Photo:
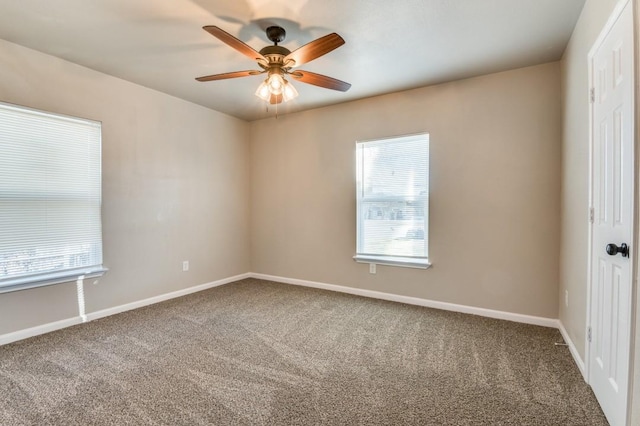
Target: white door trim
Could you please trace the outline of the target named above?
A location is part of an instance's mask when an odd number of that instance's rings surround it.
[[[589,143],[588,210],[586,214],[588,226],[587,265],[587,310],[585,338],[584,378],[590,384],[591,345],[589,341],[588,328],[592,323],[591,303],[592,299],[592,265],[593,225],[590,219],[591,213],[594,203],[594,166],[593,162],[594,152],[594,136],[593,132],[594,112],[594,103],[592,99],[592,90],[595,86],[593,63],[594,56],[621,15],[626,6],[630,5],[635,21],[635,2],[628,0],[619,0],[588,53],[588,91],[586,98],[589,105]],[[637,137],[638,129],[634,128],[632,133],[634,137],[634,156],[633,191],[634,195],[633,218],[633,239],[631,248],[632,258],[631,268],[632,292],[634,299],[636,291],[636,267],[640,258],[638,254],[638,198],[637,194],[639,173],[638,166],[638,141]],[[627,414],[627,424],[629,424],[631,415],[633,372],[633,354],[635,330],[635,320],[637,307],[634,302],[630,317],[631,327],[629,365],[629,370]],[[636,106],[638,102],[637,90],[634,90],[634,98],[632,107],[636,118]],[[637,63],[639,58],[634,58],[634,79],[636,75]],[[634,33],[634,54],[637,40]]]

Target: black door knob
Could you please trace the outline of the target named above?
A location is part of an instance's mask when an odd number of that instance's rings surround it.
[[[608,254],[613,256],[619,253],[621,253],[623,258],[624,257],[629,257],[629,251],[628,247],[626,243],[622,243],[619,247],[615,244],[611,243],[606,246],[606,251]]]

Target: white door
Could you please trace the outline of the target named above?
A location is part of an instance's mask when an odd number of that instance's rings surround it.
[[[595,47],[590,61],[593,87],[592,120],[593,153],[592,158],[592,187],[593,213],[591,260],[591,304],[590,309],[591,341],[589,351],[589,382],[607,418],[612,426],[626,425],[629,371],[631,322],[632,270],[631,256],[624,252],[625,243],[630,251],[637,249],[631,246],[633,231],[634,152],[633,115],[633,25],[631,1],[626,6],[613,25]]]

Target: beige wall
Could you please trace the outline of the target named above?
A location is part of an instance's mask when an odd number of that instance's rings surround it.
[[[556,319],[558,311],[558,275],[560,147],[560,70],[558,62],[363,100],[247,124],[225,115],[7,42],[0,42],[0,100],[103,121],[103,195],[105,263],[111,270],[97,285],[86,285],[87,313],[251,271]],[[367,266],[353,262],[355,241],[354,146],[356,140],[427,131],[431,134],[431,169],[430,250],[433,268],[424,270],[379,266],[377,275],[369,275]],[[73,283],[0,295],[0,334],[77,316]],[[191,260],[191,272],[181,273],[181,260]]]
[[[347,286],[542,317],[558,318],[561,115],[559,62],[542,65],[358,101],[251,123],[251,187],[252,215],[251,266],[253,272]],[[379,266],[377,275],[369,274],[367,265],[352,261],[355,248],[355,141],[424,131],[431,133],[430,254],[433,268],[426,270]]]
[[[96,285],[88,284],[85,289],[87,313],[244,273],[249,270],[249,232],[248,127],[247,123],[173,97],[136,85],[0,40],[0,101],[98,120],[103,122],[103,211],[104,263],[111,270]],[[0,334],[78,316],[74,284],[64,284],[0,295]],[[191,272],[181,272],[182,259],[191,261]]]
[[[588,221],[589,136],[588,69],[588,53],[614,8],[618,0],[587,0],[562,61],[563,124],[562,199],[560,275],[559,299],[564,301],[565,291],[569,291],[569,307],[561,303],[559,317],[583,360],[585,356],[585,343],[587,303]]]

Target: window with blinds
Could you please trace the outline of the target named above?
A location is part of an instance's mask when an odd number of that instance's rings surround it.
[[[357,246],[355,261],[422,268],[428,268],[428,211],[429,189],[429,135],[425,133],[356,143],[357,197]]]
[[[9,291],[75,280],[80,276],[91,277],[100,275],[106,271],[102,264],[101,195],[101,123],[0,103],[0,292]]]

